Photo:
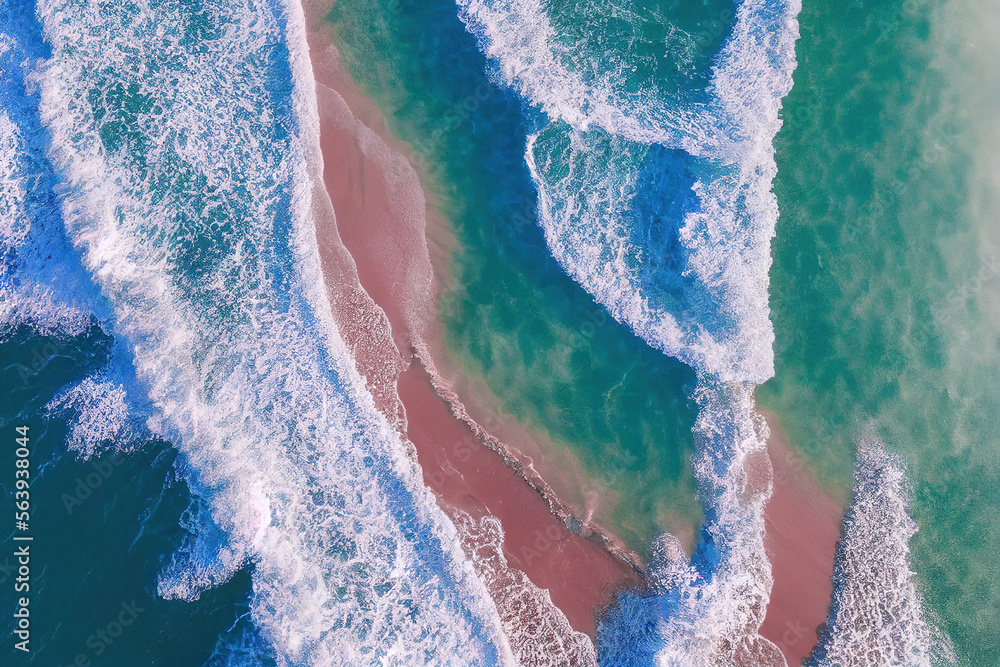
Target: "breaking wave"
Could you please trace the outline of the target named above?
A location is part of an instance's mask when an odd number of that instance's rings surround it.
[[[785,664],[778,648],[758,635],[771,589],[770,565],[764,546],[763,508],[772,490],[766,450],[766,425],[754,409],[753,388],[773,375],[773,335],[768,306],[768,273],[777,206],[770,188],[776,169],[771,142],[780,125],[780,102],[791,86],[799,2],[748,0],[738,3],[727,37],[716,55],[701,87],[694,72],[684,86],[668,87],[662,78],[640,76],[609,39],[562,35],[549,15],[558,4],[527,0],[459,0],[460,15],[494,65],[498,77],[543,113],[538,130],[527,137],[526,160],[539,194],[539,217],[549,249],[565,271],[620,320],[652,346],[691,365],[698,372],[695,471],[707,517],[697,551],[689,563],[670,536],[663,536],[650,567],[654,594],[624,593],[599,628],[598,651],[604,665],[664,665]],[[587,15],[608,8],[583,3],[576,32],[588,31]],[[643,39],[638,14],[630,49]],[[598,49],[579,48],[589,40],[605,46]],[[629,5],[614,8],[629,20]]]
[[[773,374],[772,332],[767,296],[770,245],[778,210],[770,185],[776,172],[771,141],[782,123],[778,116],[781,100],[791,87],[799,1],[749,0],[739,3],[728,39],[715,57],[707,86],[672,95],[654,81],[635,80],[632,69],[607,65],[605,53],[574,48],[557,35],[542,3],[535,0],[517,1],[459,0],[460,15],[495,65],[499,77],[547,115],[547,125],[528,138],[526,158],[539,191],[539,214],[549,248],[564,269],[613,314],[654,347],[714,377],[728,381],[763,382]]]
[[[66,440],[68,449],[84,460],[104,451],[107,446],[113,446],[119,451],[127,451],[137,445],[144,431],[135,414],[130,409],[126,390],[122,383],[100,376],[86,378],[79,383],[63,391],[45,407],[47,413],[61,415],[71,426]]]
[[[957,664],[949,638],[938,629],[922,608],[922,599],[910,561],[909,540],[917,531],[916,523],[909,516],[909,492],[904,465],[899,458],[885,452],[882,444],[869,435],[859,443],[855,471],[854,497],[845,518],[842,538],[838,544],[834,575],[835,586],[829,619],[809,662],[812,667],[874,667],[879,666],[934,667]]]
[[[756,634],[764,617],[772,583],[769,561],[764,546],[763,508],[771,494],[771,471],[766,449],[767,428],[762,416],[754,410],[753,384],[701,384],[694,394],[701,410],[694,428],[697,449],[694,462],[700,497],[707,516],[695,554],[689,562],[676,539],[666,533],[655,543],[648,573],[655,590],[652,595],[624,593],[599,627],[598,646],[602,665],[615,666],[651,665],[706,667],[720,665],[783,666],[785,662],[776,646]]]
[[[107,309],[102,307],[99,294],[65,234],[55,193],[56,179],[44,156],[47,140],[38,115],[38,97],[30,78],[37,60],[48,54],[40,39],[40,29],[27,3],[15,3],[0,10],[0,133],[0,333],[23,324],[43,333],[64,336],[78,335],[92,325],[92,313],[107,316]]]
[[[48,155],[61,179],[59,203],[66,236],[109,305],[114,333],[125,342],[136,374],[130,389],[149,400],[147,428],[179,449],[178,466],[197,499],[184,520],[190,536],[160,575],[159,592],[163,597],[190,600],[253,562],[252,620],[279,664],[506,665],[513,659],[494,606],[461,551],[455,529],[438,508],[394,430],[377,411],[331,319],[320,273],[312,219],[310,162],[317,124],[301,7],[295,4],[243,1],[120,5],[52,0],[40,2],[37,11],[52,53],[32,77],[40,92],[40,116],[50,138]],[[103,385],[106,400],[87,409],[116,412],[122,405],[114,383]],[[219,659],[243,661],[252,643],[216,651]]]

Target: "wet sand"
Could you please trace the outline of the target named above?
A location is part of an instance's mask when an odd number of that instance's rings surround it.
[[[575,520],[536,473],[464,414],[455,396],[448,396],[428,351],[442,348],[433,300],[434,278],[426,236],[427,202],[415,171],[409,165],[404,146],[390,136],[376,107],[362,96],[342,70],[329,35],[315,29],[308,36],[317,85],[324,181],[334,213],[318,232],[324,272],[345,275],[343,249],[348,250],[359,284],[384,315],[384,322],[373,316],[365,303],[336,296],[337,283],[328,279],[338,326],[359,330],[357,317],[376,325],[364,344],[353,345],[357,365],[374,389],[380,407],[391,416],[398,403],[406,415],[397,424],[413,444],[427,484],[435,492],[442,507],[454,517],[457,509],[476,519],[491,515],[501,522],[503,533],[503,551],[509,565],[524,572],[535,586],[546,590],[574,630],[594,635],[597,612],[610,602],[616,590],[641,585],[641,576],[634,563],[610,545],[616,541]],[[317,10],[307,8],[307,22],[315,28]],[[382,359],[388,345],[393,349],[389,366]],[[496,597],[509,595],[508,591],[490,591]]]
[[[770,433],[768,449],[774,471],[773,492],[765,511],[766,543],[771,559],[774,583],[766,616],[759,633],[775,643],[782,651],[790,667],[799,667],[817,642],[817,627],[826,620],[832,593],[832,576],[835,550],[840,534],[844,509],[821,488],[815,476],[800,456],[792,451],[778,421],[771,415],[767,415]]]
[[[609,602],[614,592],[624,586],[640,584],[638,574],[606,551],[602,546],[571,532],[552,515],[542,496],[506,465],[497,453],[480,442],[465,423],[455,418],[446,402],[431,389],[430,378],[420,364],[416,362],[400,377],[399,392],[409,416],[408,436],[416,448],[426,482],[444,502],[477,518],[490,515],[499,519],[504,531],[504,553],[510,565],[526,573],[536,586],[548,590],[554,604],[563,612],[574,629],[593,636],[595,629],[595,611]]]
[[[446,356],[432,296],[448,272],[439,265],[449,241],[407,158],[407,146],[393,138],[376,106],[361,94],[342,70],[328,32],[312,31],[309,40],[318,89],[325,185],[335,212],[318,232],[325,272],[339,278],[328,281],[338,323],[352,340],[357,362],[386,414],[406,413],[395,421],[413,444],[428,486],[436,493],[443,508],[454,517],[463,512],[475,519],[491,516],[500,520],[504,534],[503,551],[510,566],[523,571],[536,586],[546,589],[574,629],[594,636],[595,614],[610,601],[615,591],[642,583],[634,559],[611,535],[586,524],[574,524],[574,512],[560,501],[532,467],[530,457],[506,448],[491,435],[525,432],[525,428],[490,410],[485,431],[448,390],[451,383],[440,377],[436,364]],[[801,460],[791,452],[775,419],[769,418],[772,434],[768,447],[774,468],[774,492],[766,511],[767,541],[775,579],[770,605],[760,633],[780,647],[790,665],[799,665],[816,643],[816,626],[825,620],[832,590],[831,575],[843,509],[821,490]],[[547,443],[526,447],[537,458]],[[333,293],[347,286],[347,297]],[[317,26],[315,7],[309,25]],[[481,397],[472,404],[493,402]]]

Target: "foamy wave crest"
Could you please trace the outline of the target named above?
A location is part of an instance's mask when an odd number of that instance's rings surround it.
[[[513,660],[492,602],[460,550],[455,528],[438,509],[393,429],[375,408],[332,321],[323,289],[311,213],[312,163],[317,122],[300,6],[255,1],[110,5],[96,2],[45,0],[37,8],[53,55],[38,73],[42,119],[51,134],[50,156],[67,186],[61,201],[65,225],[87,268],[113,306],[116,332],[128,343],[138,379],[152,404],[148,427],[177,444],[180,470],[205,506],[204,516],[190,515],[192,538],[160,576],[160,592],[170,598],[191,599],[250,560],[254,563],[252,618],[281,665],[507,665]]]
[[[715,57],[704,86],[670,89],[661,79],[645,77],[625,53],[638,42],[619,45],[581,35],[604,25],[587,21],[589,15],[630,13],[630,5],[577,4],[572,34],[560,34],[553,17],[557,5],[534,0],[458,0],[460,15],[505,82],[549,117],[546,125],[527,139],[526,160],[539,193],[539,218],[549,247],[562,268],[613,314],[654,347],[691,365],[699,373],[696,469],[701,500],[708,517],[696,555],[689,565],[668,536],[659,548],[662,558],[651,566],[659,588],[654,596],[624,595],[599,629],[602,664],[716,665],[721,664],[784,665],[778,648],[757,635],[771,587],[770,565],[763,544],[763,508],[771,490],[763,421],[753,406],[753,386],[773,376],[773,334],[768,305],[768,270],[778,206],[769,188],[776,172],[772,142],[780,124],[780,102],[791,86],[799,0],[746,0],[738,3],[728,37]],[[634,40],[642,40],[638,14],[633,27]]]
[[[25,239],[29,225],[24,207],[27,194],[21,165],[23,152],[19,130],[13,123],[5,110],[0,109],[0,240],[4,247],[4,255],[8,254],[11,248],[19,246]]]
[[[60,393],[44,409],[51,414],[58,414],[70,421],[70,430],[67,439],[68,449],[84,460],[107,449],[126,451],[135,445],[143,430],[130,413],[125,386],[111,378],[89,377]]]
[[[798,36],[796,16],[802,5],[796,0],[744,0],[738,4],[729,40],[718,55],[707,91],[674,92],[654,80],[634,80],[633,69],[617,62],[601,62],[617,47],[604,39],[598,52],[580,48],[580,36],[560,35],[550,19],[547,4],[539,0],[457,0],[463,22],[478,39],[483,52],[496,63],[500,77],[531,103],[539,106],[550,118],[562,120],[581,132],[596,127],[630,140],[682,149],[693,155],[731,160],[762,145],[769,145],[776,129],[778,103],[791,87],[791,73],[794,68],[794,42]],[[583,3],[576,21],[600,26],[609,9],[602,3]],[[614,9],[615,15],[632,12],[627,3]],[[635,32],[640,33],[642,18],[634,15]]]
[[[527,161],[539,191],[539,216],[549,248],[564,269],[620,321],[629,325],[650,345],[693,366],[698,371],[728,381],[762,382],[773,374],[773,332],[769,318],[768,295],[769,245],[778,211],[770,189],[774,163],[749,172],[699,163],[683,152],[635,142],[598,130],[580,132],[558,121],[528,140]]]
[[[602,665],[625,666],[654,664],[663,666],[706,667],[724,665],[784,666],[785,661],[777,647],[757,635],[769,598],[772,579],[764,542],[763,508],[771,494],[771,472],[766,450],[767,426],[754,408],[752,384],[702,383],[694,393],[701,410],[694,429],[697,447],[694,462],[700,497],[708,515],[697,551],[689,563],[675,538],[664,534],[654,546],[649,572],[655,595],[623,594],[599,627],[598,646]]]
[[[728,40],[716,57],[707,89],[670,95],[652,82],[630,78],[630,69],[601,62],[604,55],[565,45],[538,1],[459,0],[462,18],[497,64],[502,78],[550,117],[550,125],[529,137],[526,158],[539,191],[539,215],[548,245],[561,266],[615,316],[656,348],[722,380],[763,382],[773,374],[773,332],[769,317],[767,276],[778,206],[770,189],[776,170],[771,142],[780,126],[780,102],[791,86],[799,2],[748,0],[739,4]]]
[[[523,572],[510,567],[503,551],[503,533],[500,521],[490,515],[477,520],[458,510],[455,522],[466,551],[470,553],[475,569],[488,588],[493,591],[499,614],[518,665],[522,667],[547,667],[556,665],[570,667],[597,667],[597,658],[593,644],[587,636],[573,630],[564,614],[552,604],[548,591],[535,586]]]
[[[664,95],[652,85],[644,84],[635,92],[626,92],[626,72],[594,62],[592,55],[563,40],[553,25],[541,0],[457,0],[461,18],[469,30],[479,38],[481,50],[498,64],[500,77],[526,99],[539,106],[552,118],[558,118],[583,131],[596,124],[608,131],[646,142],[678,141],[707,134],[699,131],[703,118],[696,110],[667,107],[660,102]],[[604,9],[593,7],[592,12],[596,14]]]
[[[933,667],[958,664],[949,639],[928,616],[922,605],[922,598],[909,562],[909,541],[918,528],[909,515],[909,493],[904,466],[898,457],[885,453],[882,443],[867,435],[859,442],[855,471],[854,497],[845,518],[843,536],[838,544],[834,573],[835,585],[829,620],[808,664],[817,667]]]
[[[251,549],[255,540],[233,540],[222,527],[216,524],[210,502],[219,503],[216,497],[209,501],[197,495],[193,495],[189,506],[182,515],[179,522],[186,534],[184,543],[174,553],[158,577],[157,592],[163,599],[197,600],[204,591],[226,582],[242,568],[252,556]],[[258,511],[258,525],[265,529],[270,523],[269,511],[260,511],[262,490],[257,487],[253,505]],[[225,500],[240,501],[235,496]],[[187,475],[189,479],[198,473],[194,472]]]
[[[66,336],[79,334],[92,324],[92,312],[98,311],[97,293],[67,240],[52,192],[53,175],[41,157],[44,141],[37,114],[37,100],[28,81],[39,51],[38,36],[31,34],[32,21],[27,7],[6,9],[0,16],[0,178],[0,335],[19,325],[26,325],[44,333]]]

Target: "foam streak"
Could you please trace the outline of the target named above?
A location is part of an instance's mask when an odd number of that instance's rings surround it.
[[[317,119],[301,7],[256,1],[114,6],[46,0],[38,9],[53,55],[39,73],[42,119],[52,136],[50,155],[66,184],[61,204],[67,231],[114,310],[117,332],[130,346],[139,383],[152,404],[151,430],[177,444],[181,469],[205,509],[191,515],[192,540],[161,575],[158,590],[164,597],[190,600],[253,560],[252,619],[283,665],[508,665],[512,658],[493,605],[459,548],[456,532],[423,485],[394,429],[377,411],[333,323],[320,270],[313,223],[308,153],[315,153]]]

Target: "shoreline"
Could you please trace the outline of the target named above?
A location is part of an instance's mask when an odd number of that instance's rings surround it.
[[[517,603],[543,617],[547,613],[537,593],[546,593],[560,613],[547,619],[550,626],[561,626],[563,644],[572,644],[572,630],[594,637],[597,614],[611,603],[617,590],[644,587],[640,559],[610,532],[590,523],[594,514],[609,513],[616,499],[587,478],[572,452],[501,412],[498,400],[479,379],[462,375],[460,366],[448,353],[436,304],[443,283],[451,283],[446,258],[455,243],[447,222],[436,210],[411,161],[409,146],[392,136],[379,109],[359,91],[342,67],[321,8],[307,6],[310,53],[317,85],[324,184],[336,213],[317,233],[325,269],[351,274],[340,265],[350,262],[361,297],[344,298],[336,309],[338,281],[327,280],[338,321],[354,327],[354,357],[383,411],[408,438],[429,487],[462,533],[464,548],[471,555],[492,546],[470,542],[486,520],[498,520],[501,532],[497,546],[505,575],[477,566],[487,581],[507,581],[508,589],[490,591],[502,616],[511,599],[510,582],[528,575]],[[816,627],[825,621],[832,592],[833,559],[844,510],[823,490],[803,460],[791,450],[775,416],[765,413],[771,433],[767,449],[774,469],[773,494],[765,509],[766,543],[775,581],[760,634],[778,646],[791,666],[800,665],[816,643]],[[547,483],[552,468],[561,488],[576,487],[575,508]]]
[[[530,465],[465,413],[463,404],[449,390],[450,383],[437,375],[432,351],[445,347],[434,299],[435,270],[429,254],[441,252],[443,224],[435,225],[434,239],[428,239],[428,218],[436,215],[408,158],[407,147],[391,136],[377,107],[359,92],[342,68],[320,6],[307,6],[308,41],[317,87],[324,183],[335,213],[317,231],[324,271],[344,275],[344,253],[353,262],[357,282],[378,313],[360,298],[346,300],[333,293],[346,282],[327,279],[338,326],[365,330],[352,336],[362,342],[352,346],[356,363],[383,410],[410,441],[426,482],[457,526],[490,518],[500,521],[505,567],[522,571],[529,580],[516,595],[508,588],[490,591],[503,617],[504,606],[532,599],[535,613],[559,635],[562,646],[574,645],[573,631],[595,636],[597,613],[613,601],[616,591],[644,585],[638,560],[613,535],[578,519]],[[462,535],[467,552],[477,552],[478,545],[466,543],[470,535]],[[552,603],[529,589],[546,589]],[[518,577],[494,577],[490,579],[511,582]],[[380,359],[388,351],[391,365]]]
[[[799,667],[817,643],[817,628],[826,621],[833,590],[832,578],[836,545],[840,537],[845,508],[838,503],[821,487],[817,478],[804,459],[792,449],[777,417],[758,409],[765,416],[770,434],[766,443],[773,470],[773,492],[765,508],[765,543],[772,566],[773,585],[767,611],[759,633],[777,645],[784,655],[789,667]]]
[[[377,140],[364,143],[392,162],[393,178],[422,202],[410,202],[410,215],[417,207],[423,209],[423,225],[419,231],[405,225],[385,225],[386,219],[371,215],[370,207],[392,207],[384,196],[365,203],[357,185],[377,186],[377,171],[366,164],[357,182],[346,185],[342,198],[334,196],[334,208],[343,217],[334,243],[347,246],[365,290],[388,317],[402,366],[412,362],[416,351],[410,348],[414,342],[431,366],[439,394],[447,395],[460,418],[487,434],[490,441],[516,464],[525,477],[565,521],[572,515],[588,533],[598,533],[619,557],[637,566],[642,560],[620,537],[601,527],[602,521],[611,521],[619,495],[588,474],[572,449],[506,413],[499,399],[480,378],[468,375],[446,346],[444,327],[437,309],[437,301],[453,282],[448,257],[457,244],[449,223],[436,206],[433,193],[421,185],[421,163],[414,156],[414,148],[393,135],[379,107],[359,90],[342,65],[329,26],[322,23],[332,0],[317,0],[305,4],[310,50],[321,113],[347,134],[352,134],[351,122],[360,122]],[[408,261],[416,278],[429,288],[409,292],[409,309],[392,295],[390,272],[377,269],[384,259],[379,250],[393,253],[404,248],[408,251],[392,255]],[[320,131],[324,165],[333,161],[350,171],[355,166],[338,157],[337,148],[346,148],[346,155],[357,153],[357,147]],[[672,523],[690,555],[698,526],[679,520]],[[386,380],[373,390],[377,397],[389,393],[384,387],[399,375],[383,370],[376,374]],[[378,368],[379,363],[360,350],[359,369]],[[379,248],[370,245],[372,229],[378,237],[395,239]],[[356,230],[343,223],[364,215],[367,224]],[[400,175],[408,170],[414,177],[406,184]],[[421,254],[420,261],[414,264],[411,251]],[[338,114],[329,114],[332,106],[342,106]],[[373,146],[379,139],[384,146]]]

